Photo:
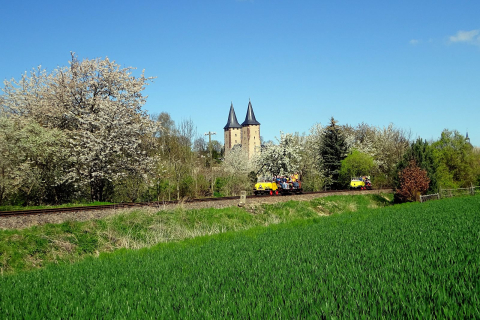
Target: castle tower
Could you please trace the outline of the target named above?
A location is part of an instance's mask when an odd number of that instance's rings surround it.
[[[260,124],[255,118],[251,102],[249,101],[247,112],[245,120],[242,124],[242,130],[241,128],[242,136],[242,149],[246,151],[250,160],[254,153],[260,150]]]
[[[230,150],[237,144],[242,144],[241,137],[241,130],[242,126],[238,123],[233,106],[232,102],[231,105],[228,120],[226,125],[224,128],[224,145],[225,155]]]

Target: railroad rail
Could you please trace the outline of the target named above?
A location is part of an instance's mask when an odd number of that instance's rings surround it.
[[[201,198],[193,199],[176,200],[166,201],[142,202],[122,203],[107,205],[85,206],[53,208],[21,210],[5,211],[0,211],[0,217],[4,217],[26,215],[49,214],[66,212],[87,211],[127,208],[151,206],[156,207],[167,205],[172,205],[180,203],[209,202],[227,200],[239,200],[241,196],[233,196],[231,197]],[[347,189],[345,190],[332,190],[313,192],[303,192],[299,195],[318,194],[333,193],[358,192],[362,192],[362,190],[353,190]],[[260,196],[250,195],[246,198],[252,198],[271,197],[273,196],[266,195]],[[391,189],[372,189],[378,191],[391,191]]]

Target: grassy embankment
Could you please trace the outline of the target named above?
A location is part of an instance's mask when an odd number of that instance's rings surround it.
[[[0,314],[9,318],[153,318],[244,318],[264,319],[277,318],[450,318],[480,318],[480,241],[478,227],[480,223],[480,197],[476,196],[400,205],[374,210],[359,206],[357,211],[324,217],[300,220],[238,232],[231,232],[160,245],[145,250],[124,250],[87,259],[77,264],[50,267],[46,269],[0,277]],[[317,209],[323,211],[327,205],[324,199],[318,199],[309,204],[292,202],[264,208],[289,214],[301,206],[306,211]]]
[[[350,212],[365,208],[375,208],[391,204],[392,194],[381,195],[335,196],[317,199],[310,202],[291,202],[259,206],[248,209],[233,207],[222,209],[185,210],[180,207],[172,211],[135,210],[129,213],[85,222],[67,222],[60,224],[50,224],[19,230],[0,230],[0,274],[6,274],[43,267],[50,263],[75,262],[89,255],[97,255],[103,252],[111,252],[122,248],[137,249],[165,242],[177,241],[198,236],[215,234],[223,232],[244,230],[249,228],[312,218],[333,213]]]
[[[24,210],[45,209],[61,208],[78,207],[87,206],[108,205],[113,204],[115,203],[107,202],[90,202],[86,203],[72,203],[57,205],[48,205],[32,206],[6,205],[0,206],[0,211],[13,211]]]

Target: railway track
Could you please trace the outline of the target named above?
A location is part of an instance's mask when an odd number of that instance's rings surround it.
[[[227,200],[239,200],[241,196],[234,196],[230,197],[204,198],[181,200],[147,202],[125,203],[121,203],[109,205],[85,206],[58,208],[32,209],[28,210],[0,211],[0,217],[22,216],[29,215],[47,214],[54,213],[86,211],[90,211],[114,209],[141,207],[149,206],[156,207],[165,205],[169,205],[181,203],[208,202]],[[358,192],[362,192],[362,190],[332,190],[313,192],[303,192],[302,195],[309,194],[341,193],[357,191]],[[250,198],[273,197],[268,195],[260,196],[250,195],[245,198]],[[377,189],[377,191],[391,191],[391,189]]]

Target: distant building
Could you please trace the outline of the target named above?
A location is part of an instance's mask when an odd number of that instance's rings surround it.
[[[245,121],[240,125],[237,120],[233,106],[233,102],[231,105],[227,123],[224,129],[224,139],[225,155],[236,145],[240,145],[247,154],[249,159],[260,149],[260,123],[256,120],[250,100],[249,101]]]
[[[225,153],[232,149],[235,145],[241,145],[242,142],[241,137],[242,132],[241,130],[242,126],[238,123],[235,112],[233,106],[232,102],[230,109],[228,120],[226,125],[224,128],[224,143]]]

